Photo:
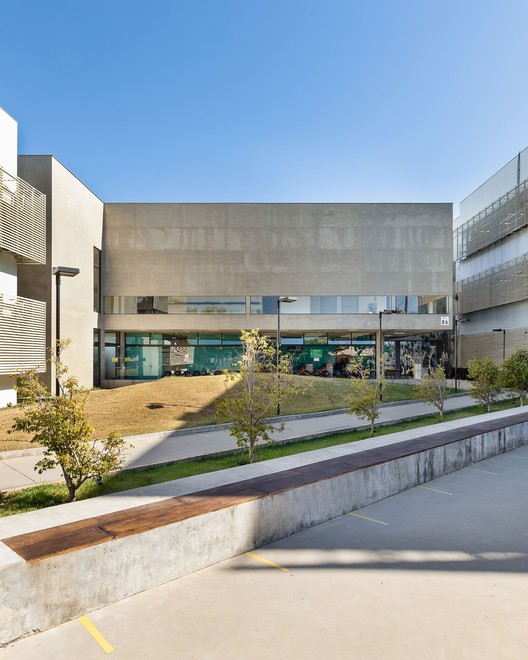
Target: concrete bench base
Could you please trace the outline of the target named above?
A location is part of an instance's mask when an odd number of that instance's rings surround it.
[[[283,490],[237,503],[138,533],[115,538],[73,551],[29,562],[11,548],[21,547],[20,537],[5,538],[0,545],[0,643],[5,643],[35,630],[45,630],[90,611],[253,549],[385,498],[476,462],[523,445],[528,437],[528,413],[487,415],[489,422],[463,426],[462,439],[457,440],[452,423],[434,427],[439,446],[420,450],[422,438],[413,435],[414,449],[406,453],[400,436],[398,443],[387,440],[387,458],[367,467],[352,469],[336,476],[322,476],[316,481],[288,488],[286,479]],[[252,469],[258,466],[244,466],[244,484]],[[311,473],[321,464],[330,463],[321,459],[313,463]],[[360,457],[358,443],[354,443],[352,454]],[[444,445],[440,433],[441,427],[446,427]],[[192,490],[192,479],[188,480],[193,498],[200,494]],[[326,450],[312,452],[320,456]],[[423,438],[433,437],[430,431]]]

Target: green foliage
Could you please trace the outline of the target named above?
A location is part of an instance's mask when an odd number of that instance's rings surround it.
[[[435,407],[438,411],[439,422],[443,419],[445,402],[447,398],[448,390],[446,375],[442,360],[435,367],[433,364],[433,353],[428,354],[428,373],[422,375],[421,380],[415,384],[413,395],[415,399],[423,399]]]
[[[237,440],[237,446],[247,448],[249,462],[254,463],[255,446],[259,443],[269,443],[273,441],[272,434],[276,428],[268,421],[276,412],[278,403],[287,395],[298,389],[289,375],[290,365],[286,357],[280,356],[278,368],[276,362],[276,350],[266,336],[261,336],[258,330],[242,331],[243,350],[237,361],[237,373],[226,373],[226,386],[235,383],[231,394],[217,403],[217,416],[219,420],[231,424],[230,434]]]
[[[478,402],[486,407],[489,413],[493,404],[501,393],[502,387],[501,369],[488,357],[484,358],[475,358],[468,361],[468,376],[471,381],[471,388],[470,393]]]
[[[368,371],[362,365],[358,364],[354,368],[354,372],[359,373],[359,378],[352,378],[350,385],[351,393],[348,400],[348,414],[352,414],[359,418],[368,420],[370,424],[370,436],[373,436],[375,429],[375,423],[379,416],[380,412],[381,396],[385,388],[385,380],[383,377],[378,381],[370,380]]]
[[[69,502],[75,500],[77,491],[84,482],[90,479],[98,479],[102,476],[118,469],[123,462],[126,443],[114,433],[110,433],[106,439],[99,441],[91,440],[93,430],[88,421],[85,410],[87,392],[80,387],[76,378],[67,375],[67,369],[60,359],[52,356],[49,362],[55,365],[57,379],[60,386],[60,395],[55,397],[40,381],[36,370],[30,370],[20,375],[17,389],[22,408],[23,415],[15,419],[12,429],[32,434],[31,442],[40,445],[44,448],[44,456],[34,467],[40,473],[60,466],[67,486]],[[60,347],[61,352],[69,342],[61,342]]]
[[[504,363],[502,369],[502,383],[505,388],[520,397],[520,405],[523,406],[528,392],[528,349],[522,348],[513,353]]]

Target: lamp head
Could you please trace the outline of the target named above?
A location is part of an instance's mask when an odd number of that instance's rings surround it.
[[[78,268],[58,266],[53,268],[53,275],[56,275],[70,277],[74,277],[79,274],[80,270]]]

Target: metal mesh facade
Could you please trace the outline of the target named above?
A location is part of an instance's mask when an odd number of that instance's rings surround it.
[[[502,333],[489,331],[490,332],[467,334],[459,336],[459,366],[467,367],[468,359],[477,358],[489,357],[498,365],[502,363],[503,353],[503,338]],[[505,343],[505,356],[507,358],[517,350],[521,348],[528,348],[528,335],[525,328],[512,328],[506,330],[504,339]]]
[[[493,244],[499,240],[528,225],[528,179],[501,197],[461,226],[454,232],[455,254],[455,260],[461,261]]]
[[[463,314],[479,310],[486,309],[520,301],[528,298],[528,255],[526,254],[515,259],[455,283],[456,291],[459,297],[459,313]]]

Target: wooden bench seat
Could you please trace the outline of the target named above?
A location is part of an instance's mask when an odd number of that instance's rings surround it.
[[[6,538],[2,541],[27,562],[33,562],[134,534],[140,533],[239,504],[331,478],[445,445],[484,433],[528,421],[528,413],[521,413],[503,419],[481,422],[460,428],[444,431],[430,435],[325,460],[315,463],[208,489],[169,499],[42,530]]]

